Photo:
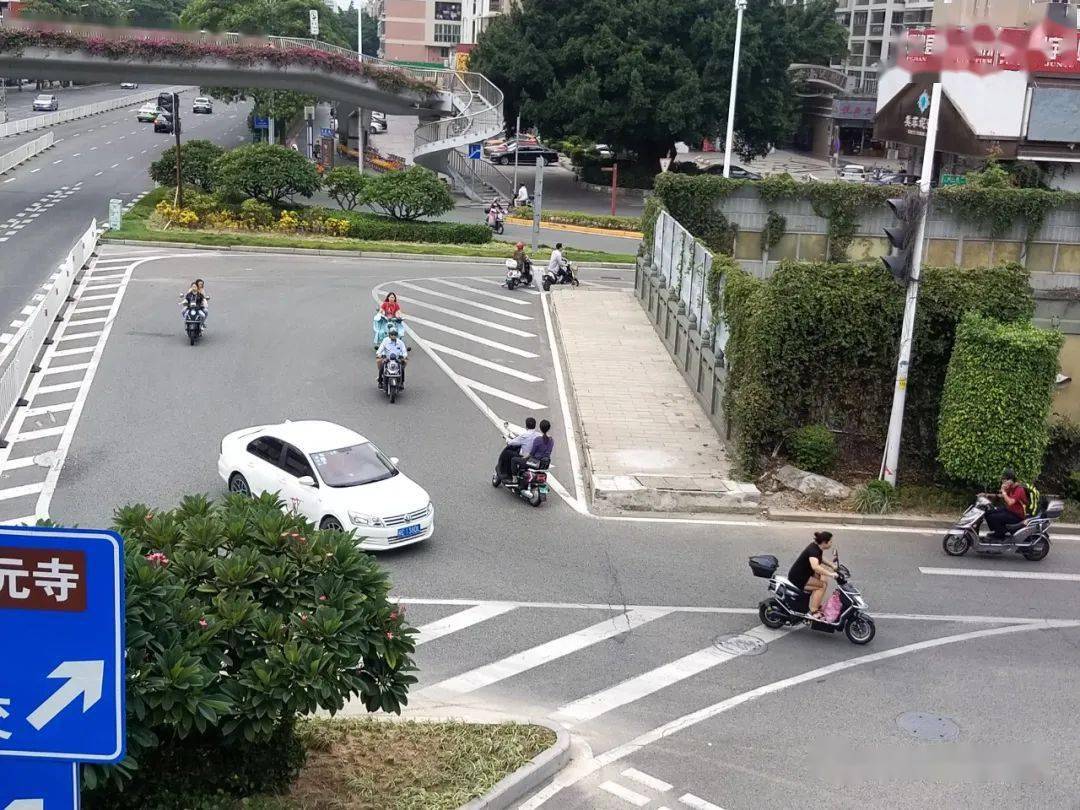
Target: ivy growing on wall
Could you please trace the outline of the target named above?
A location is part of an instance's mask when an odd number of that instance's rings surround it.
[[[971,185],[961,185],[942,188],[935,192],[934,201],[943,203],[960,218],[987,229],[993,238],[1000,238],[1016,222],[1024,223],[1025,231],[1025,241],[1029,242],[1037,235],[1050,211],[1067,205],[1080,203],[1080,194],[1067,192],[1032,188],[1000,188]]]
[[[770,250],[777,245],[785,233],[787,221],[785,217],[774,210],[770,209],[768,212],[765,227],[762,234],[763,248],[766,250]]]

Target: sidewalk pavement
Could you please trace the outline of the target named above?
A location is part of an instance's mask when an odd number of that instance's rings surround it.
[[[801,180],[811,173],[820,179],[827,180],[835,179],[835,168],[828,159],[784,149],[776,149],[767,156],[746,161],[736,157],[733,162],[745,169],[767,175],[785,172]],[[839,165],[856,164],[868,167],[882,167],[892,169],[898,169],[904,165],[904,161],[858,155],[841,155]],[[680,160],[692,160],[704,163],[723,163],[724,156],[723,152],[706,152],[692,151],[679,156]]]
[[[628,510],[695,512],[735,511],[749,513],[758,511],[760,495],[755,485],[733,481],[722,441],[690,391],[631,290],[557,289],[550,298],[561,349],[568,370],[571,396],[594,509],[603,511]]]

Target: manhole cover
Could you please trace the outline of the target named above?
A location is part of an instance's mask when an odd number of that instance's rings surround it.
[[[907,732],[916,739],[931,742],[946,742],[958,739],[960,732],[960,727],[954,720],[937,714],[924,712],[909,712],[900,715],[896,721],[899,727]]]
[[[726,634],[717,637],[713,643],[714,647],[729,654],[738,656],[745,655],[758,655],[764,653],[767,645],[764,641],[756,637],[745,634]]]

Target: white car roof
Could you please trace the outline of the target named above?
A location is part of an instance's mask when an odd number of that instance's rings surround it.
[[[358,444],[367,443],[367,439],[357,432],[334,423],[318,420],[302,420],[298,421],[288,421],[274,425],[268,425],[260,429],[261,433],[267,434],[286,442],[309,454],[338,449]]]

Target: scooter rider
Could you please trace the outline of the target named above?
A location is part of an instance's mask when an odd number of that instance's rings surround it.
[[[208,313],[207,306],[209,298],[205,293],[204,283],[202,279],[196,279],[191,285],[180,301],[185,310],[183,316],[186,320],[186,310],[194,305],[204,328]]]
[[[1021,523],[1026,519],[1029,500],[1027,489],[1017,481],[1015,472],[1011,469],[1007,469],[1003,472],[1000,490],[998,494],[1004,505],[995,507],[986,512],[985,520],[995,539],[1005,539],[1005,530],[1008,525]]]
[[[554,439],[549,434],[551,427],[549,420],[545,419],[539,423],[540,435],[536,436],[530,445],[523,446],[521,455],[511,458],[511,473],[516,476],[527,460],[533,460],[539,462],[550,462],[554,446]]]
[[[405,380],[405,369],[407,362],[407,349],[405,343],[399,339],[397,327],[392,324],[389,329],[388,335],[382,342],[376,352],[376,360],[378,371],[377,383],[381,387],[383,383],[383,376],[382,372],[385,359],[391,355],[397,355],[400,361],[402,373],[401,385],[403,389]]]
[[[517,269],[521,276],[522,282],[527,285],[532,285],[532,277],[530,272],[528,259],[524,249],[524,243],[519,241],[515,246],[515,251],[512,257],[516,264]]]
[[[513,457],[525,455],[532,446],[533,440],[541,435],[537,427],[537,420],[531,416],[525,420],[525,431],[516,437],[509,439],[506,445],[500,454],[497,465],[500,475],[504,479],[511,475],[511,465]]]
[[[793,564],[788,574],[789,581],[796,587],[810,594],[810,615],[817,619],[821,618],[821,606],[825,598],[827,587],[826,578],[835,578],[837,569],[832,565],[824,561],[824,552],[830,548],[832,543],[832,534],[826,530],[814,533],[814,540],[803,551]]]
[[[553,275],[557,279],[559,279],[563,271],[565,264],[565,260],[562,253],[563,245],[559,242],[552,251],[548,262],[547,271]]]

